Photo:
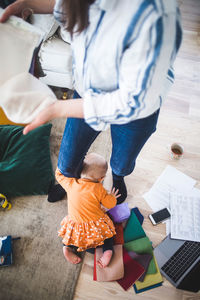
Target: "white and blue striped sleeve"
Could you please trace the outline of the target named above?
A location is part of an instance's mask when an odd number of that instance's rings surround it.
[[[142,21],[138,24],[138,28],[131,29],[131,23],[124,38],[124,48],[119,67],[119,74],[118,87],[115,91],[102,93],[96,93],[92,90],[88,89],[83,96],[84,100],[84,116],[87,123],[95,130],[106,130],[109,124],[124,124],[134,120],[148,116],[155,112],[160,106],[161,98],[168,89],[168,85],[172,85],[170,81],[167,82],[167,74],[172,62],[174,51],[176,35],[176,17],[175,13],[163,14],[158,15],[154,11],[148,13]]]
[[[55,19],[61,27],[65,25],[66,21],[66,15],[64,11],[63,10],[62,5],[63,7],[62,2],[62,0],[56,0],[55,3],[53,11],[53,14]]]

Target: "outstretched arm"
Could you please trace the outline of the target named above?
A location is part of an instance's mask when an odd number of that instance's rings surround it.
[[[83,109],[83,102],[82,98],[75,101],[73,100],[62,101],[58,101],[41,111],[34,121],[25,127],[23,133],[25,134],[41,125],[46,123],[51,120],[55,118],[60,118],[64,117],[66,118],[70,117],[79,118],[84,118]],[[54,8],[55,0],[17,0],[6,8],[3,14],[0,18],[0,22],[5,22],[10,16],[15,15],[21,17],[23,16],[28,17],[32,9],[34,13],[52,13]]]
[[[83,108],[83,99],[69,99],[71,100],[63,101],[57,101],[49,106],[39,113],[35,120],[25,127],[23,131],[23,134],[25,134],[41,125],[42,125],[53,119],[65,117],[66,118],[72,117],[73,118],[82,118],[84,117]]]
[[[17,0],[12,4],[7,7],[4,12],[0,18],[0,24],[2,21],[2,23],[6,21],[9,17],[13,15],[21,17],[23,16],[25,19],[32,13],[31,10],[35,13],[45,14],[49,14],[53,13],[54,3],[55,5],[55,0]]]

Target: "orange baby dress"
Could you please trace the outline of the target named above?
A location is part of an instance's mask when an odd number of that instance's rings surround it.
[[[61,174],[57,168],[56,173],[56,179],[62,186],[66,190],[68,198],[68,215],[62,220],[60,229],[57,234],[62,237],[63,244],[68,245],[73,245],[78,247],[77,251],[83,251],[89,248],[95,248],[100,245],[104,244],[104,240],[111,237],[116,234],[114,225],[112,221],[102,209],[101,204],[105,207],[110,209],[116,205],[116,199],[112,194],[108,194],[101,183],[92,182],[91,180],[82,178],[78,179],[72,178],[68,178]]]

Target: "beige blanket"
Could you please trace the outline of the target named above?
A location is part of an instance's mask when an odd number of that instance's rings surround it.
[[[50,88],[32,75],[30,73],[24,72],[13,77],[5,82],[0,88],[0,105],[3,109],[8,119],[16,123],[31,123],[38,114],[43,109],[58,100]]]
[[[30,24],[17,17],[13,16],[5,23],[0,24],[0,103],[0,107],[2,107],[8,119],[15,123],[30,123],[37,116],[40,111],[57,100],[50,88],[30,74],[28,73],[31,63],[34,50],[38,46],[41,41],[44,32],[42,32]],[[0,16],[4,10],[0,8]]]

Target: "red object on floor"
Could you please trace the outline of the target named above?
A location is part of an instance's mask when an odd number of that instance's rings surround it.
[[[121,285],[124,290],[126,290],[132,286],[141,276],[145,271],[145,270],[138,262],[131,258],[125,248],[123,248],[123,253],[124,271],[124,277],[121,279],[117,280],[117,282]]]
[[[120,244],[122,245],[124,244],[123,229],[122,223],[114,223],[116,234],[115,236],[114,234],[114,245]]]
[[[94,265],[93,276],[93,280],[96,281],[97,280],[96,267],[96,251],[95,249],[94,260]]]

